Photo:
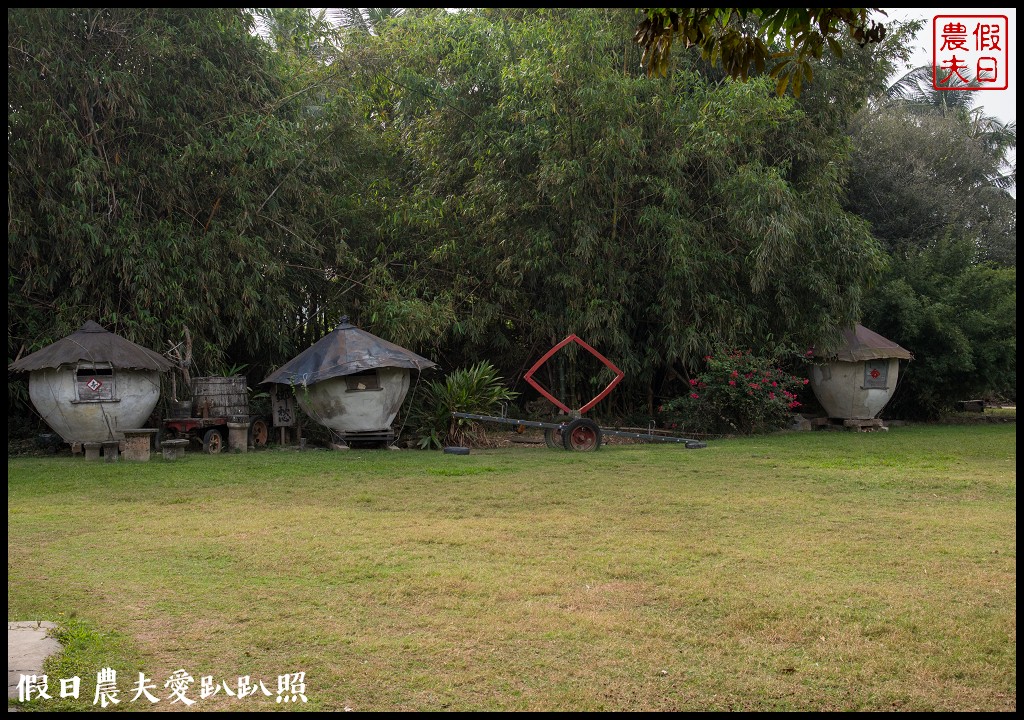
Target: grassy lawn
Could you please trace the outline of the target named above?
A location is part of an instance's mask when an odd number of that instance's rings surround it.
[[[1016,526],[1015,425],[900,427],[886,433],[820,432],[713,441],[702,451],[664,445],[612,446],[590,454],[529,448],[477,451],[467,457],[412,451],[270,451],[210,457],[192,453],[179,463],[107,464],[68,458],[8,459],[8,618],[60,620],[77,653],[49,667],[51,692],[59,677],[82,674],[82,706],[91,707],[97,670],[108,665],[119,670],[120,709],[146,709],[148,701],[129,702],[141,670],[169,708],[164,682],[180,667],[196,679],[188,697],[198,698],[201,675],[236,686],[239,675],[262,679],[272,695],[239,700],[219,694],[197,702],[193,709],[276,709],[278,675],[305,671],[307,709],[336,710],[1007,710],[1016,710]]]

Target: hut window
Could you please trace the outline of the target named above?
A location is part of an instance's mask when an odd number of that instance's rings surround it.
[[[377,373],[374,369],[374,371],[365,372],[346,376],[346,380],[347,392],[358,392],[376,390],[381,390]]]
[[[871,360],[865,362],[864,388],[871,389],[885,389],[887,386],[887,379],[888,359],[882,359],[880,360]]]
[[[114,383],[114,373],[111,364],[81,364],[77,367],[75,382],[78,402],[94,402],[111,401],[115,400]]]

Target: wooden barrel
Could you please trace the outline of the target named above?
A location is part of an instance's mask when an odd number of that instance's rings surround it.
[[[205,408],[207,417],[239,417],[248,415],[248,394],[245,376],[233,376],[231,377],[205,377],[193,378],[191,382],[193,413],[193,417],[203,417]]]
[[[191,400],[177,401],[171,401],[170,408],[170,418],[188,418],[191,416],[192,404]]]

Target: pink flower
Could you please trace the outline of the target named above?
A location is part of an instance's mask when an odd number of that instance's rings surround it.
[[[698,382],[697,379],[690,379],[689,384],[690,382],[691,386],[696,386]]]
[[[769,399],[775,399],[775,393],[773,392],[769,392],[768,395]]]
[[[731,374],[731,377],[735,378],[739,375],[738,371],[734,370],[733,370]]]
[[[755,389],[760,389],[760,385],[756,383],[752,383],[748,386],[751,388],[757,390]]]
[[[802,384],[806,385],[809,383],[809,379],[805,379],[807,378],[803,379]]]
[[[699,397],[700,396],[696,393],[692,393],[691,392],[690,397],[694,399],[698,399]]]
[[[777,382],[773,381],[771,383],[772,388],[773,387],[777,387]]]
[[[731,386],[736,386],[736,381],[734,380],[730,380],[728,384]]]

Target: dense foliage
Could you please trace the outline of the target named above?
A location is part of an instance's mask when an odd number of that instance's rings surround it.
[[[645,48],[642,62],[649,75],[665,76],[670,68],[670,51],[677,37],[683,46],[700,48],[703,58],[719,62],[729,77],[746,79],[750,71],[764,72],[771,60],[770,73],[777,78],[777,90],[781,95],[789,86],[797,96],[804,82],[813,79],[812,59],[820,59],[827,48],[840,57],[843,53],[841,41],[845,33],[859,45],[882,41],[886,35],[886,25],[870,17],[872,9],[866,8],[647,8],[633,40]],[[784,49],[774,49],[780,37],[786,38]]]
[[[403,220],[403,236],[386,258],[386,266],[403,277],[401,298],[414,310],[429,301],[436,314],[452,318],[435,350],[452,366],[462,359],[496,358],[509,376],[517,376],[547,347],[575,331],[624,369],[627,379],[615,396],[650,405],[718,343],[759,345],[768,335],[810,344],[857,320],[861,289],[880,268],[881,256],[864,223],[840,207],[847,144],[841,127],[830,127],[790,97],[778,97],[766,76],[742,83],[710,77],[696,54],[666,82],[650,82],[639,67],[639,50],[625,39],[633,16],[619,11],[495,11],[406,14],[379,36],[360,36],[359,67],[374,105],[368,110],[399,157],[401,190],[389,199]],[[559,394],[585,396],[589,376],[566,367]],[[831,89],[831,102],[844,93],[846,102],[866,89],[848,83]]]
[[[199,373],[212,373],[233,362],[277,363],[325,331],[313,315],[328,290],[332,265],[355,226],[362,242],[374,233],[367,214],[359,210],[358,164],[369,140],[345,116],[344,100],[333,100],[331,124],[309,123],[305,97],[318,78],[306,74],[297,79],[285,55],[272,53],[252,32],[251,18],[239,10],[113,9],[9,9],[9,59],[8,67],[9,213],[8,225],[9,357],[40,348],[91,320],[161,352],[191,329]],[[324,155],[324,147],[349,145],[354,151]]]
[[[855,144],[847,207],[868,220],[889,258],[887,272],[865,297],[864,324],[895,340],[915,354],[886,413],[915,418],[934,418],[966,399],[1016,399],[1016,198],[1011,194],[1016,170],[1007,163],[1009,150],[1015,146],[1015,125],[1002,123],[973,107],[975,93],[935,91],[921,81],[921,70],[911,71],[873,106],[860,114],[851,125]]]
[[[905,40],[896,26],[884,42],[822,54],[798,98],[780,93],[770,64],[740,83],[696,49],[677,48],[664,79],[648,78],[634,36],[637,14],[616,9],[336,10],[314,14],[304,9],[15,9],[9,10],[8,357],[12,360],[64,336],[88,318],[160,352],[192,334],[197,375],[246,364],[253,383],[328,332],[343,314],[369,331],[434,359],[446,370],[486,361],[513,384],[550,345],[575,332],[625,370],[626,379],[597,411],[650,413],[664,399],[678,395],[714,347],[827,346],[859,319],[909,348],[933,378],[943,364],[976,373],[976,393],[1013,385],[1007,365],[1015,356],[1015,204],[1008,199],[999,153],[1008,136],[983,123],[955,127],[878,99]],[[590,398],[606,379],[591,365],[565,352],[545,366],[545,382],[560,398]],[[906,406],[934,408],[949,384],[906,395]],[[954,140],[958,130],[968,144],[955,162],[927,142]],[[948,201],[966,186],[975,206],[953,209]],[[932,331],[942,317],[950,333]]]

